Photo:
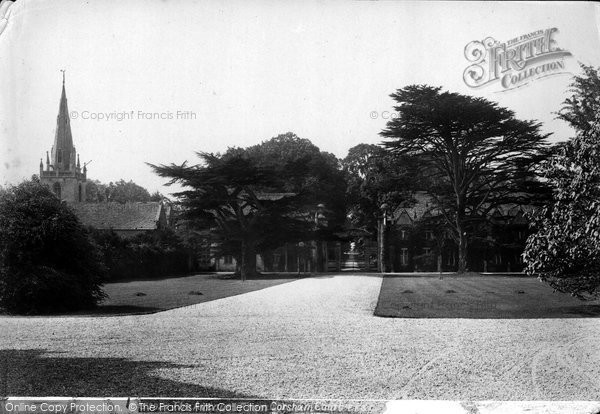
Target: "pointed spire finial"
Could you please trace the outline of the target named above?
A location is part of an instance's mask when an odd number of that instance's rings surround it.
[[[60,71],[62,72],[63,80],[63,87],[65,83],[65,70],[63,69]]]

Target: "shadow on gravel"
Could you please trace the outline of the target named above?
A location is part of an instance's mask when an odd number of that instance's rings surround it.
[[[213,398],[250,400],[270,407],[273,400],[248,395],[224,389],[213,388],[159,378],[154,373],[158,369],[181,368],[194,368],[194,365],[179,365],[167,362],[151,361],[134,361],[122,358],[79,358],[63,357],[61,353],[49,352],[34,349],[22,350],[0,350],[0,396],[25,397],[47,396],[90,397],[128,397]],[[314,407],[313,413],[319,403],[318,412],[328,414],[370,414],[383,412],[385,408],[385,401],[366,400],[353,402],[342,400],[291,400],[284,398],[277,401],[280,407],[276,411],[283,414],[293,414],[299,411],[291,408],[293,404]],[[297,389],[290,383],[290,393],[296,393]]]
[[[69,396],[76,397],[105,396],[126,397],[130,396],[211,397],[236,398],[253,398],[248,396],[227,390],[207,387],[159,378],[152,371],[168,368],[187,368],[191,366],[179,365],[166,362],[142,362],[119,358],[76,358],[64,357],[59,353],[48,353],[42,350],[10,350],[0,350],[0,395],[9,396]]]

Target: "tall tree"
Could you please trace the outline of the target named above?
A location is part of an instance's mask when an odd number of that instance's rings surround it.
[[[251,158],[255,159],[259,166],[276,169],[284,173],[284,190],[288,192],[303,194],[307,208],[314,209],[318,204],[322,204],[326,207],[329,228],[333,229],[344,223],[346,210],[345,202],[346,180],[342,171],[340,162],[333,154],[322,151],[308,139],[299,137],[291,131],[274,137],[259,144],[249,147],[244,150]]]
[[[346,214],[345,192],[346,188],[346,180],[339,161],[333,154],[322,151],[308,139],[299,137],[291,131],[274,137],[259,144],[243,149],[236,148],[229,151],[245,153],[256,162],[258,166],[279,171],[283,191],[299,195],[298,201],[300,210],[298,213],[314,223],[316,215],[322,215],[326,224],[319,227],[318,232],[307,235],[314,240],[319,239],[330,239],[335,237],[335,233],[340,231],[345,222]],[[275,232],[259,245],[259,252],[265,253],[288,242],[298,241],[296,236],[290,238],[288,232]]]
[[[401,203],[411,198],[411,193],[420,188],[414,160],[408,157],[399,156],[378,145],[370,144],[360,144],[349,149],[348,154],[342,161],[343,169],[346,175],[347,185],[346,195],[350,219],[353,226],[358,227],[370,232],[376,231],[378,217],[382,215],[381,207],[384,203],[392,210]]]
[[[583,299],[590,296],[597,297],[600,292],[600,123],[595,123],[557,151],[559,152],[546,164],[546,177],[553,187],[554,201],[536,212],[531,217],[534,231],[528,239],[523,257],[526,264],[526,272],[531,275],[536,275],[558,291],[566,292]]]
[[[567,122],[579,133],[587,131],[591,128],[596,119],[597,114],[600,113],[600,75],[597,70],[591,66],[581,64],[582,74],[575,76],[571,84],[569,89],[571,96],[564,101],[561,109],[558,113],[558,118]]]
[[[561,109],[558,114],[559,118],[569,123],[577,133],[575,137],[559,145],[554,155],[544,166],[544,173],[547,181],[553,188],[553,201],[532,215],[532,226],[533,232],[527,241],[524,257],[527,272],[532,275],[538,275],[541,280],[546,282],[559,291],[570,293],[578,298],[597,297],[600,292],[600,119],[600,76],[597,69],[590,66],[581,65],[583,74],[574,77],[569,89],[572,95],[564,101]]]
[[[256,273],[256,254],[259,246],[283,234],[290,238],[299,238],[311,229],[311,224],[302,214],[298,214],[303,204],[303,194],[285,192],[287,182],[286,178],[297,165],[272,166],[262,165],[247,153],[239,150],[233,150],[223,155],[203,153],[198,153],[202,163],[193,166],[172,164],[168,166],[151,166],[158,175],[172,179],[169,184],[179,182],[187,189],[174,195],[180,199],[183,210],[183,217],[198,228],[213,228],[223,244],[238,247],[242,281]]]
[[[427,181],[431,184],[429,190],[452,233],[458,247],[458,269],[460,273],[467,270],[467,255],[470,236],[486,217],[490,211],[499,205],[513,203],[531,203],[534,199],[530,194],[540,192],[543,186],[536,178],[537,173],[536,166],[546,155],[546,136],[540,133],[541,124],[531,121],[516,120],[513,112],[485,99],[448,92],[442,92],[441,88],[422,85],[413,85],[398,90],[390,96],[398,103],[395,107],[398,117],[389,122],[380,135],[390,139],[383,144],[393,152],[417,158],[423,166]]]

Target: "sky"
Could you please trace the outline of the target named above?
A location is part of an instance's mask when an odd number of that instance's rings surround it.
[[[554,141],[567,139],[573,133],[564,122],[554,119],[573,75],[579,73],[578,62],[600,67],[599,6],[593,3],[557,2],[489,2],[243,1],[127,0],[118,2],[69,0],[20,0],[12,6],[8,24],[0,37],[0,184],[15,183],[39,171],[39,161],[52,148],[64,68],[74,142],[82,162],[88,162],[88,178],[103,181],[132,180],[152,191],[171,192],[145,163],[162,164],[196,162],[195,151],[221,152],[232,146],[249,146],[290,130],[341,158],[358,143],[380,143],[380,133],[393,111],[391,93],[410,84],[428,84],[459,93],[485,97],[515,111],[517,118],[540,120]],[[559,29],[552,35],[556,45],[572,54],[563,58],[564,73],[537,79],[520,88],[504,90],[498,81],[475,89],[466,85],[462,74],[471,63],[464,57],[467,43],[491,37],[502,43],[549,27]]]

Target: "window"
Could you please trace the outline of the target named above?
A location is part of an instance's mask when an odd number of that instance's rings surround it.
[[[231,255],[227,255],[225,256],[224,257],[224,264],[231,264],[233,263],[233,259]]]
[[[78,188],[78,201],[81,202],[82,202],[82,187],[81,183],[79,183]]]
[[[53,186],[53,191],[57,198],[61,199],[61,187],[60,183],[56,182]]]
[[[502,259],[501,254],[497,253],[495,253],[494,256],[494,264],[498,264],[497,265],[502,263]]]
[[[431,255],[431,248],[424,248],[423,251],[425,255]]]
[[[452,266],[456,264],[456,254],[457,253],[453,252],[452,253],[448,255],[447,260],[447,265],[448,265]]]
[[[408,265],[408,248],[401,248],[400,251],[400,263],[403,267],[404,266]]]
[[[433,238],[433,232],[428,230],[429,231],[425,231],[425,239],[428,240],[433,240],[434,236]]]
[[[400,232],[400,240],[407,240],[408,238],[408,234],[407,230],[403,229],[401,229]]]
[[[58,149],[57,154],[57,161],[58,163],[62,163],[62,150],[60,149]]]

